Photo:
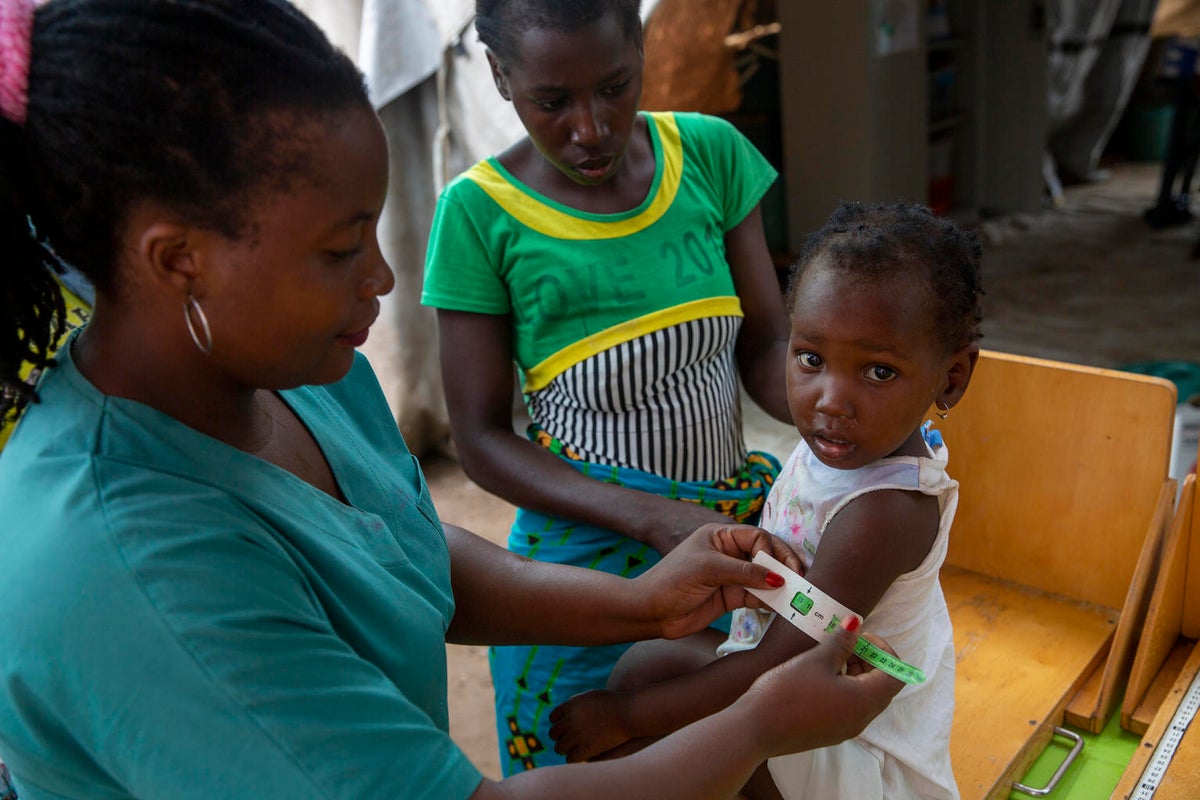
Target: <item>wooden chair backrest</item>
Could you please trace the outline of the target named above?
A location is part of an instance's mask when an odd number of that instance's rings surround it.
[[[1168,472],[1176,394],[1173,383],[1160,378],[983,350],[966,395],[945,421],[938,421],[950,451],[949,473],[960,482],[960,500],[946,563],[1070,598],[1120,609]]]
[[[1200,640],[1200,509],[1200,493],[1197,489],[1197,475],[1186,476],[1177,511],[1178,523],[1183,534],[1188,537],[1187,560],[1187,568],[1185,580],[1183,606],[1181,614],[1181,634],[1187,638]]]

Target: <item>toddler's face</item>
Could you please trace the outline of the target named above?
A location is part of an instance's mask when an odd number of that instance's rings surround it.
[[[947,382],[948,361],[937,336],[929,287],[906,275],[868,280],[856,279],[851,273],[831,266],[819,257],[803,276],[795,294],[787,376],[789,405],[796,428],[821,462],[838,469],[856,469],[888,455],[922,455],[926,452],[918,428]]]

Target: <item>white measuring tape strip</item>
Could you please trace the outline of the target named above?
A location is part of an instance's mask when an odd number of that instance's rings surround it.
[[[861,616],[839,603],[780,562],[765,551],[759,551],[752,561],[770,569],[783,577],[785,582],[781,588],[765,590],[750,588],[749,591],[765,603],[779,615],[817,641],[842,625],[842,621],[852,617],[862,621]],[[923,683],[926,678],[920,669],[903,661],[860,636],[853,651],[866,662],[906,683]]]
[[[1130,800],[1149,800],[1155,793],[1162,780],[1178,746],[1195,714],[1200,707],[1200,675],[1196,675],[1158,744],[1134,791],[1130,796]]]

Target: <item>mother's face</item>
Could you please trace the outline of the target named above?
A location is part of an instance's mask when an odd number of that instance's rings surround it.
[[[615,177],[634,131],[642,86],[643,56],[640,38],[627,34],[616,14],[610,13],[593,23],[568,32],[536,27],[521,33],[518,58],[509,64],[502,64],[489,54],[494,79],[502,95],[511,101],[530,139],[548,163],[576,184],[589,185],[604,183]]]

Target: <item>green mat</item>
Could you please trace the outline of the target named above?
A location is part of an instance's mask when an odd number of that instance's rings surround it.
[[[1140,737],[1121,729],[1119,712],[1114,714],[1100,734],[1091,734],[1069,726],[1063,726],[1082,736],[1085,746],[1051,793],[1041,796],[1054,800],[1096,800],[1109,797],[1120,780],[1140,741]],[[1064,737],[1056,736],[1033,764],[1021,782],[1034,788],[1045,786],[1071,750],[1074,743]],[[1010,795],[1010,800],[1028,800],[1031,796],[1014,790]]]

